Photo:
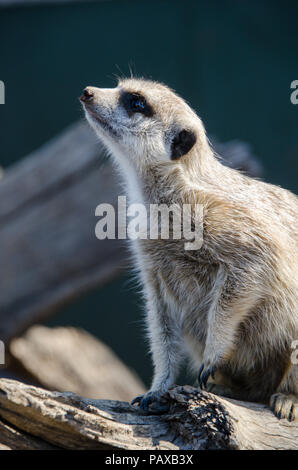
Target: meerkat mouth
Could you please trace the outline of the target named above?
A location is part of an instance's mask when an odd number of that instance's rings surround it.
[[[107,121],[85,104],[84,103],[84,108],[89,117],[98,124],[99,124],[101,128],[102,128],[111,134],[116,135],[116,132]]]

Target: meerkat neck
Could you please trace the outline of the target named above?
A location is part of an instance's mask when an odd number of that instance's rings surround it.
[[[131,203],[170,203],[179,200],[182,192],[182,198],[185,203],[185,182],[187,182],[187,188],[192,186],[199,189],[200,185],[211,182],[217,178],[219,174],[223,172],[225,168],[216,158],[212,150],[208,145],[204,151],[199,153],[197,158],[186,160],[177,165],[170,161],[154,163],[145,167],[136,168],[129,164],[122,167],[120,173],[124,180],[128,197]]]

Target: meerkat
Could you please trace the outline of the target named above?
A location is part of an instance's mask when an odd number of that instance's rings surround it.
[[[292,421],[298,418],[298,367],[293,360],[293,344],[298,338],[298,309],[297,220],[298,198],[288,190],[254,179],[223,165],[209,144],[202,121],[183,99],[165,85],[144,79],[129,78],[120,81],[114,89],[87,87],[80,98],[88,121],[108,150],[126,183],[129,201],[147,204],[189,204],[193,207],[203,206],[203,243],[200,249],[193,251],[184,250],[184,240],[136,240],[132,242],[134,257],[143,287],[146,310],[146,323],[154,367],[154,376],[150,390],[132,402],[145,412],[164,412],[162,397],[174,383],[182,361],[188,357],[199,374],[199,388],[221,395],[238,399],[268,403],[277,417]]]

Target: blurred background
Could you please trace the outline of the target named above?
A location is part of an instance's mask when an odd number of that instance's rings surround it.
[[[118,76],[137,75],[161,81],[173,88],[189,102],[202,118],[208,134],[220,142],[239,140],[248,143],[263,169],[261,177],[298,193],[298,106],[290,102],[290,83],[298,77],[298,2],[254,0],[248,2],[213,0],[207,2],[198,0],[109,0],[103,1],[34,2],[27,6],[25,1],[0,1],[0,78],[5,84],[5,105],[0,105],[0,164],[4,171],[0,191],[0,225],[7,227],[16,211],[13,207],[7,213],[11,198],[18,198],[18,214],[23,217],[29,206],[22,203],[22,192],[38,182],[41,173],[23,173],[27,156],[83,117],[78,97],[85,86],[114,87]],[[83,328],[108,345],[129,368],[137,372],[145,386],[149,386],[152,370],[142,324],[142,302],[124,261],[122,268],[103,282],[94,282],[51,309],[40,316],[35,308],[35,318],[51,327],[68,325]],[[8,309],[7,292],[20,292],[24,280],[16,282],[8,265],[15,253],[13,244],[8,251],[2,243],[0,250],[9,254],[1,273],[2,322],[21,309],[17,305],[25,300],[13,298]],[[29,237],[24,238],[22,222],[14,226],[14,238],[20,250],[28,250]],[[95,198],[92,202],[90,236],[95,238],[95,208],[100,201]],[[42,174],[45,182],[51,178],[52,166],[45,166]],[[17,263],[14,268],[18,274],[23,268]],[[94,171],[100,175],[101,167],[94,165]],[[45,273],[48,258],[42,257]],[[5,240],[11,240],[11,234],[5,231]],[[20,183],[12,181],[17,173]],[[24,331],[28,321],[18,330]],[[63,151],[58,160],[63,163]],[[75,228],[79,237],[80,227]],[[32,246],[37,242],[31,238]]]

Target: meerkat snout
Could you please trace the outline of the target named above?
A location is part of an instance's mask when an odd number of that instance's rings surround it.
[[[81,102],[90,102],[93,98],[94,94],[91,88],[90,87],[86,87],[83,92],[79,99],[80,99]]]

